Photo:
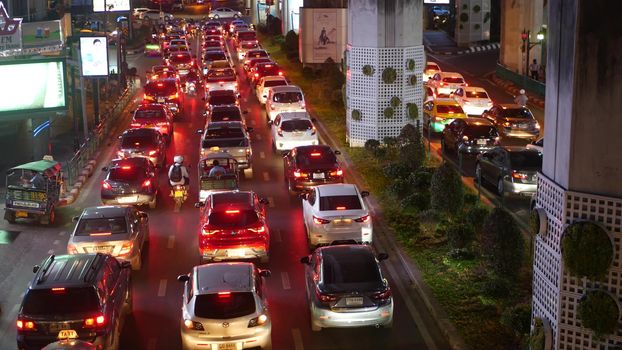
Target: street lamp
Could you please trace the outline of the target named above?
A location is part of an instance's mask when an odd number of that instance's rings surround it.
[[[537,45],[541,45],[545,38],[545,30],[540,30],[536,35],[537,42],[529,42],[530,35],[530,31],[524,29],[521,33],[521,38],[523,42],[522,51],[526,53],[526,62],[524,70],[524,75],[528,77],[529,71],[528,67],[530,60],[530,50]]]

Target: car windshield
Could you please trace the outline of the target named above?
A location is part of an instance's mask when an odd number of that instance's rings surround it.
[[[93,233],[99,233],[122,234],[127,232],[127,227],[125,217],[114,217],[112,218],[106,218],[84,219],[80,219],[76,232],[76,236],[88,236]]]
[[[100,310],[99,300],[95,291],[93,288],[67,288],[58,292],[54,292],[50,289],[34,289],[29,291],[24,298],[22,312],[23,314],[31,316],[38,315],[45,315],[54,316],[79,313],[85,313],[96,312]]]
[[[248,140],[245,138],[228,138],[224,139],[218,138],[214,138],[212,139],[204,139],[202,142],[202,148],[207,149],[213,147],[220,147],[224,148],[231,147],[248,147]]]
[[[164,119],[166,115],[163,109],[157,109],[153,108],[155,109],[140,109],[136,111],[134,115],[134,119],[139,120],[143,120]]]
[[[115,167],[111,168],[108,178],[109,180],[123,182],[134,181],[142,179],[144,174],[144,169],[137,167],[128,167],[123,166],[119,167]]]
[[[428,70],[439,70],[439,67],[435,64],[427,64],[425,69]]]
[[[501,116],[507,118],[533,119],[535,119],[534,118],[529,109],[525,108],[508,108],[506,109],[501,109]]]
[[[384,287],[378,266],[374,258],[366,254],[346,254],[341,252],[338,254],[323,254],[322,277],[323,287],[330,292],[358,291],[363,292],[380,290]]]
[[[304,131],[311,130],[313,127],[312,123],[308,120],[302,119],[294,119],[292,120],[285,120],[281,123],[280,127],[282,131],[289,132],[300,131]]]
[[[489,138],[493,138],[498,136],[498,132],[493,126],[485,125],[471,125],[464,130],[464,135],[470,138],[480,138],[484,137]]]
[[[281,79],[278,79],[274,80],[269,80],[265,81],[263,86],[266,87],[283,86],[287,85],[287,82],[285,80]]]
[[[536,171],[541,169],[542,165],[542,154],[538,152],[534,151],[532,152],[510,152],[510,162],[513,169],[522,170],[531,170]]]
[[[235,95],[231,94],[226,94],[228,95],[210,95],[209,98],[209,104],[212,105],[232,105],[236,103],[237,99]]]
[[[321,196],[319,201],[320,211],[343,210],[358,210],[362,209],[362,204],[357,195],[340,195],[338,196]]]
[[[257,224],[259,220],[257,213],[253,210],[232,210],[220,211],[212,212],[209,216],[209,225],[215,228],[228,229],[238,228],[242,228],[251,225]]]
[[[466,91],[466,97],[468,98],[472,98],[489,99],[489,98],[488,94],[484,91]]]
[[[258,47],[259,47],[258,43],[248,41],[250,42],[242,42],[241,47],[241,48],[246,49],[254,49]]]
[[[125,149],[128,148],[141,148],[156,147],[156,139],[154,134],[149,134],[145,135],[124,135],[121,140],[121,148]]]
[[[457,105],[438,105],[436,106],[438,114],[439,113],[464,113],[461,107]]]
[[[239,108],[215,108],[211,114],[211,121],[241,121],[241,116]]]
[[[145,90],[145,94],[154,96],[168,96],[173,95],[177,93],[177,89],[176,85],[174,81],[151,81],[145,85],[144,90]]]
[[[301,101],[302,101],[303,98],[302,93],[298,92],[278,92],[280,93],[275,93],[273,97],[273,101],[279,103],[295,103]]]
[[[238,41],[246,41],[255,40],[256,38],[256,33],[253,31],[250,31],[246,32],[238,32]]]
[[[208,71],[207,77],[208,81],[212,82],[223,81],[235,81],[236,79],[234,70],[230,68],[226,68],[224,69],[212,69]]]
[[[446,83],[463,84],[464,82],[463,78],[457,77],[446,77],[441,80]]]
[[[333,167],[336,162],[336,157],[333,152],[325,151],[312,151],[310,152],[298,152],[296,158],[296,162],[299,166],[304,167],[314,166],[327,167]]]
[[[196,295],[195,299],[194,312],[197,317],[211,319],[230,319],[248,315],[254,313],[256,308],[253,294],[250,292],[232,292],[230,293],[219,293]]]

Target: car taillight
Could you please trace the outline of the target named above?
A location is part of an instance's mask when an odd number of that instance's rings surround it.
[[[112,187],[108,182],[104,180],[103,182],[102,180],[102,187],[103,189],[108,190],[112,189]]]
[[[184,321],[184,326],[189,329],[196,330],[200,330],[200,331],[204,330],[204,328],[201,323],[186,319]]]
[[[154,97],[147,95],[149,94],[144,93],[143,98],[145,100],[154,100]]]
[[[279,71],[278,74],[279,76],[283,76],[283,72],[281,71]]]
[[[141,127],[142,124],[140,123],[132,123],[129,125],[133,128],[136,128]]]
[[[255,233],[260,233],[262,234],[267,232],[266,228],[263,224],[262,226],[257,227],[253,227],[246,229],[249,231]]]
[[[150,150],[148,153],[149,156],[153,156],[157,154],[159,152],[156,150]]]
[[[34,322],[32,321],[28,321],[20,319],[19,318],[16,322],[17,329],[20,331],[32,331],[36,330],[36,326]]]
[[[71,244],[70,243],[67,247],[67,250],[68,254],[72,255],[74,254],[78,254],[77,247],[75,245]]]
[[[444,86],[446,84],[444,82],[440,82],[440,86]]]
[[[332,171],[331,170],[330,175],[334,177],[335,176],[343,176],[343,170],[341,169],[339,169],[335,171]]]
[[[389,299],[392,296],[391,289],[387,287],[387,289],[383,291],[379,292],[376,293],[371,296],[374,300],[381,301],[385,301]]]
[[[316,295],[320,302],[326,303],[336,301],[337,297],[333,295],[329,294],[323,293],[316,288]]]
[[[311,135],[315,135],[317,131],[318,130],[314,127],[312,127]]]
[[[321,225],[330,223],[330,220],[324,219],[314,216],[313,215],[313,220],[315,224]]]
[[[465,135],[465,136],[462,137],[463,141],[469,141],[469,137]]]
[[[201,233],[203,236],[208,236],[216,234],[219,230],[215,230],[209,229],[207,225],[203,226]]]
[[[251,153],[251,149],[250,148],[246,148],[245,151],[245,152],[248,157]]]
[[[174,94],[169,96],[168,95],[168,99],[177,99],[179,98],[179,94],[177,93]]]
[[[133,242],[124,242],[119,252],[119,255],[125,255],[129,254],[132,250],[133,246]]]
[[[256,79],[257,78],[259,77],[259,73],[255,73],[254,75]]]
[[[356,222],[363,223],[365,223],[370,221],[370,216],[368,215],[366,215],[361,217],[353,220]]]
[[[307,173],[306,173],[299,171],[294,171],[294,177],[297,178],[307,177]]]
[[[528,178],[528,175],[526,174],[515,171],[512,171],[512,178],[520,180],[524,180]]]
[[[98,316],[85,319],[84,322],[84,327],[87,328],[101,327],[105,325],[106,321],[105,316],[103,315],[98,315]]]
[[[142,184],[142,187],[150,187],[151,185],[152,184],[150,179],[145,180]]]

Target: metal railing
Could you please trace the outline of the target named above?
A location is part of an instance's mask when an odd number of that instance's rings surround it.
[[[81,172],[89,162],[101,148],[99,147],[109,138],[123,116],[123,111],[131,101],[139,84],[133,83],[129,84],[128,88],[125,89],[122,94],[113,106],[103,113],[100,122],[95,129],[90,132],[89,136],[71,159],[66,165],[66,188],[71,188],[77,182]]]

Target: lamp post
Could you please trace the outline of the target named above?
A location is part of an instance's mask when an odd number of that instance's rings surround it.
[[[537,45],[541,45],[545,38],[545,31],[543,30],[539,31],[536,35],[537,42],[529,42],[530,36],[530,31],[524,29],[521,33],[521,38],[523,42],[522,50],[526,55],[526,59],[524,69],[524,74],[527,78],[529,75],[529,68],[528,70],[530,59],[530,50]]]

